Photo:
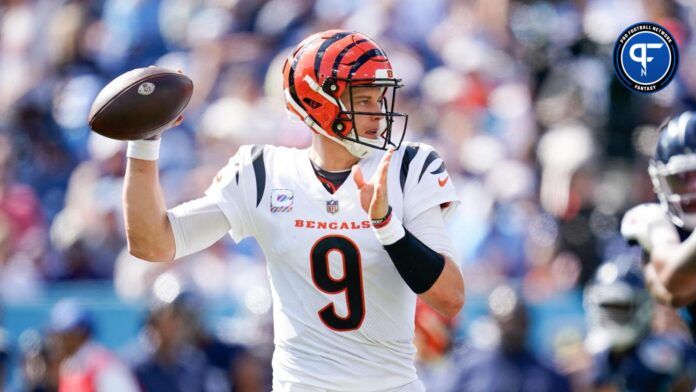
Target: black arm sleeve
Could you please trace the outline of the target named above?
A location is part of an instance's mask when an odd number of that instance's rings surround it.
[[[405,236],[392,244],[384,246],[396,268],[399,273],[411,290],[417,294],[423,293],[430,289],[442,273],[445,265],[445,258],[441,255],[430,248],[413,235],[407,230],[405,230]]]

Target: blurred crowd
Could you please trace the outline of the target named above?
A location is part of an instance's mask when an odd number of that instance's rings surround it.
[[[20,336],[22,390],[35,392],[60,391],[102,391],[127,392],[150,391],[253,392],[269,390],[271,373],[265,357],[257,355],[263,350],[250,351],[248,346],[221,341],[204,326],[202,303],[195,293],[181,292],[171,299],[163,292],[155,292],[149,305],[140,333],[118,353],[110,351],[96,340],[97,326],[93,313],[74,298],[63,299],[52,308],[48,324],[41,331],[27,330]]]
[[[230,298],[255,326],[267,324],[271,302],[262,255],[253,240],[234,244],[229,238],[202,252],[163,266],[134,259],[126,250],[121,205],[125,144],[90,133],[86,120],[93,98],[108,81],[128,70],[153,64],[184,71],[196,86],[182,125],[164,135],[160,157],[161,179],[169,207],[201,195],[216,173],[241,144],[264,143],[303,147],[310,143],[305,124],[288,121],[282,94],[282,65],[290,49],[310,33],[333,28],[357,30],[380,42],[406,86],[397,95],[397,110],[410,114],[406,140],[429,142],[441,152],[463,204],[448,224],[462,264],[468,295],[487,295],[505,283],[525,303],[536,303],[585,288],[600,264],[628,251],[617,230],[622,213],[632,205],[654,199],[645,166],[654,149],[657,125],[667,116],[696,106],[696,46],[692,42],[696,24],[696,7],[687,0],[208,0],[0,0],[0,302],[17,303],[39,297],[49,282],[95,279],[112,280],[123,301],[151,301],[152,286],[170,296],[184,286],[202,299]],[[679,73],[667,88],[656,94],[636,94],[623,87],[615,78],[611,56],[615,39],[624,28],[643,19],[663,24],[677,39],[680,51]],[[257,328],[226,328],[236,341],[261,342],[269,338]],[[558,341],[558,354],[573,348],[582,332],[574,331]],[[154,312],[147,328],[162,328],[177,315]],[[487,332],[470,338],[473,346],[491,345]],[[3,339],[0,334],[0,377],[2,381]],[[663,323],[663,329],[679,329],[677,323]]]

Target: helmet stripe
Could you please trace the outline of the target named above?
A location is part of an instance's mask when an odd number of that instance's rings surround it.
[[[303,54],[311,44],[313,42],[320,38],[317,37],[313,40],[312,40],[306,44],[299,50],[296,53],[293,60],[289,71],[288,72],[288,92],[291,98],[295,103],[295,104],[301,108],[303,107],[302,103],[297,94],[295,83],[295,70],[298,63]],[[313,118],[306,111],[305,113],[309,119],[315,122],[317,121]],[[305,121],[307,119],[302,119]]]
[[[288,81],[290,93],[293,98],[300,105],[300,100],[296,93],[296,90],[294,80],[294,75],[296,67],[300,59],[304,53],[311,44],[313,42],[320,38],[318,37],[313,40],[309,42],[297,51],[293,59],[289,72]]]
[[[355,46],[362,43],[367,41],[367,39],[362,39],[357,41],[350,44],[343,49],[336,58],[333,64],[332,69],[332,75],[333,77],[337,77],[338,69],[338,65],[339,67],[340,63],[344,57],[348,52],[351,49]]]
[[[374,48],[362,54],[355,62],[352,66],[350,71],[349,76],[350,77],[363,65],[368,61],[376,57],[381,56],[386,58],[386,56],[380,49]]]
[[[340,32],[335,34],[331,37],[323,42],[320,46],[315,57],[314,65],[315,77],[319,81],[319,70],[324,54],[329,47],[330,46],[337,41],[349,35],[354,34],[351,32]]]

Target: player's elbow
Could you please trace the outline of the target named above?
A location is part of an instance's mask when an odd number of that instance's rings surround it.
[[[448,298],[440,309],[440,313],[445,317],[449,318],[453,318],[457,316],[463,308],[464,304],[464,296],[463,292],[461,293],[453,294]]]
[[[453,318],[457,316],[464,306],[465,301],[465,297],[463,285],[456,284],[449,287],[446,295],[441,295],[437,302],[436,310],[444,317],[449,318]]]
[[[165,262],[173,260],[173,253],[168,249],[158,246],[154,243],[142,237],[129,234],[127,237],[127,243],[129,254],[139,259],[150,262]]]
[[[129,242],[128,248],[129,254],[141,260],[152,262],[164,262],[172,260],[166,253],[149,248],[140,246],[134,246]]]
[[[463,307],[465,302],[465,294],[463,277],[457,266],[452,261],[448,259],[443,275],[439,283],[440,305],[438,311],[445,317],[451,318],[457,316]]]

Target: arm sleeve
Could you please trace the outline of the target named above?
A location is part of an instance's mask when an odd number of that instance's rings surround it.
[[[210,246],[224,236],[226,232],[239,233],[243,230],[239,227],[233,227],[231,223],[213,198],[206,196],[201,198],[182,204],[168,211],[168,217],[173,231],[176,248],[175,259],[197,252]],[[241,220],[232,220],[237,223]]]
[[[443,214],[442,210],[440,206],[433,206],[414,217],[404,222],[404,227],[428,247],[437,252],[451,259],[459,266],[459,262],[455,255],[454,247],[451,239],[446,230]]]

